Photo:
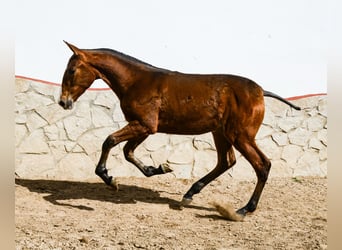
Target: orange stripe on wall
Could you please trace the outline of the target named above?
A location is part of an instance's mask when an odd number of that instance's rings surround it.
[[[298,96],[290,97],[284,99],[286,99],[290,101],[292,100],[296,100],[298,99],[310,97],[315,96],[328,95],[325,93],[319,93],[315,94],[310,94]]]
[[[59,83],[55,83],[47,81],[37,79],[24,76],[19,75],[15,75],[16,78],[22,79],[29,80],[42,83],[45,84],[47,84],[55,86],[61,86],[61,84]],[[310,94],[298,96],[290,97],[284,99],[291,100],[295,100],[303,98],[311,97],[313,96],[328,95],[325,93],[319,93],[315,94]],[[110,88],[89,88],[89,90],[94,91],[111,90]]]
[[[50,82],[42,80],[32,78],[24,76],[19,75],[15,75],[15,78],[23,79],[25,80],[29,80],[42,83],[56,86],[60,86],[61,84]]]

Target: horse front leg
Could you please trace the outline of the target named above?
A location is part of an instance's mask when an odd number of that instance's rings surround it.
[[[138,138],[146,138],[149,133],[149,129],[141,125],[138,121],[133,121],[128,124],[120,130],[108,136],[104,142],[102,146],[102,150],[100,159],[98,164],[95,170],[95,172],[106,184],[111,186],[117,190],[118,186],[115,180],[112,176],[108,176],[108,171],[106,167],[106,164],[110,150],[115,146],[121,142]]]
[[[142,162],[134,156],[134,151],[138,145],[142,143],[147,137],[148,136],[144,136],[142,137],[129,140],[128,141],[124,147],[124,155],[127,161],[135,165],[146,177],[150,177],[150,176],[163,174],[168,173],[174,171],[169,167],[168,163],[160,164],[158,168],[151,166],[145,166],[143,162]]]

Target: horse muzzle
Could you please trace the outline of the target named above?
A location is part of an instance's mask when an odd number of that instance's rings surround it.
[[[68,99],[61,98],[59,102],[59,105],[63,107],[65,110],[69,110],[73,108],[73,100],[68,98]]]

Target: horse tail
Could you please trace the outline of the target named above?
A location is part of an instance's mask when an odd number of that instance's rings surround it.
[[[301,110],[301,108],[293,104],[285,99],[274,93],[269,91],[265,91],[265,89],[263,94],[264,96],[274,98],[284,103],[297,110]]]

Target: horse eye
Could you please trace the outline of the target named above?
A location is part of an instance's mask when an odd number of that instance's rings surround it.
[[[74,74],[75,73],[75,69],[69,69],[69,74]]]

